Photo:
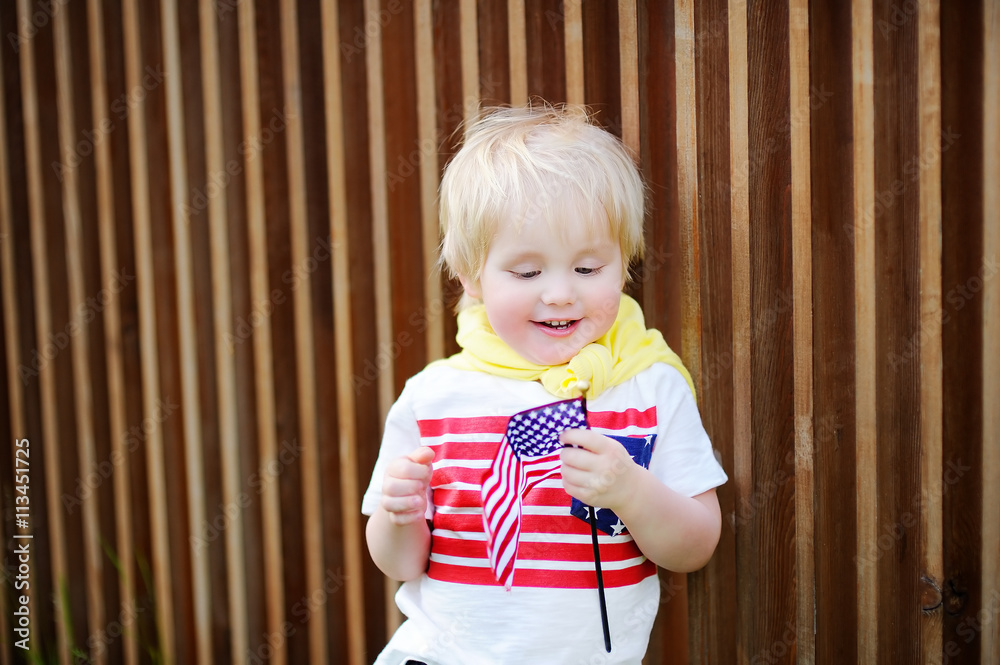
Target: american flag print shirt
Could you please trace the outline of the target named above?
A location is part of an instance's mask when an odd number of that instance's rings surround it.
[[[362,511],[374,511],[386,462],[424,445],[435,451],[427,517],[432,520],[432,542],[427,577],[442,582],[478,586],[501,586],[490,564],[483,521],[483,485],[504,441],[511,415],[554,401],[541,385],[444,367],[427,370],[436,380],[411,380],[387,420],[383,446]],[[695,409],[695,422],[673,422],[685,393],[664,403],[655,383],[632,380],[587,402],[590,429],[619,440],[637,461],[674,489],[692,496],[721,484],[727,478],[715,459]],[[558,469],[533,486],[521,499],[514,588],[595,589],[597,582],[587,508],[564,491]],[[646,559],[617,516],[607,509],[598,511],[598,538],[605,587],[612,588],[634,585],[657,572],[655,564]],[[657,365],[657,373],[680,375],[666,365]],[[694,462],[696,474],[687,467]]]

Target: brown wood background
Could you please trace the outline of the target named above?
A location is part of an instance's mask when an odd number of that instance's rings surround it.
[[[648,663],[1000,663],[1000,3],[996,0],[674,0],[44,0],[0,1],[0,236],[3,363],[0,462],[5,579],[0,596],[0,663],[370,663],[398,621],[388,584],[366,556],[359,503],[377,452],[382,419],[407,376],[453,349],[455,287],[434,275],[437,176],[460,140],[459,126],[481,103],[584,102],[637,153],[649,185],[648,252],[634,288],[649,318],[682,353],[698,382],[701,412],[731,480],[719,491],[726,522],[717,555],[702,572],[662,577],[663,598]],[[31,655],[16,647],[18,576],[30,582]],[[29,513],[17,512],[15,442],[29,440]],[[26,574],[13,552],[27,541],[32,551]]]

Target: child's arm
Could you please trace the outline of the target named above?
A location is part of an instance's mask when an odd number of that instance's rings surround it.
[[[562,450],[562,478],[567,493],[587,504],[611,509],[622,519],[643,554],[658,565],[676,572],[688,572],[701,569],[711,557],[719,540],[721,529],[721,513],[714,489],[690,498],[670,489],[648,470],[635,463],[621,444],[596,432],[581,429],[563,431],[562,442],[579,447]]]
[[[431,477],[431,464],[435,455],[430,448],[420,447],[407,456],[398,458],[389,463],[384,479],[380,504],[369,519],[366,529],[366,537],[370,553],[374,562],[388,577],[400,581],[406,581],[417,578],[426,570],[430,549],[430,531],[425,516],[427,505],[427,490]]]

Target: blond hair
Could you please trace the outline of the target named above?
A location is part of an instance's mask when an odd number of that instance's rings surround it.
[[[569,195],[582,211],[605,212],[612,237],[617,238],[622,251],[623,271],[627,274],[630,263],[643,255],[643,211],[645,190],[640,175],[629,152],[618,138],[593,123],[585,107],[537,105],[490,110],[468,128],[463,145],[445,169],[440,186],[441,259],[452,274],[474,281],[479,278],[491,242],[502,219],[517,224],[531,214],[552,220]],[[605,215],[589,214],[591,224],[603,223]]]

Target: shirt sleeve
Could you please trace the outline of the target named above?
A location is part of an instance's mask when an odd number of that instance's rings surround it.
[[[686,382],[678,371],[668,366],[656,375],[658,400],[658,415],[657,438],[649,468],[663,483],[675,491],[686,496],[695,496],[725,483],[728,478],[719,461],[702,423],[696,402]]]
[[[382,485],[387,465],[396,458],[408,455],[421,446],[419,427],[409,399],[414,389],[409,381],[399,398],[392,406],[387,416],[379,454],[374,467],[369,486],[362,499],[361,513],[371,516],[379,504],[382,494]],[[433,508],[430,489],[428,489],[428,509],[426,514],[427,520],[433,517]]]

